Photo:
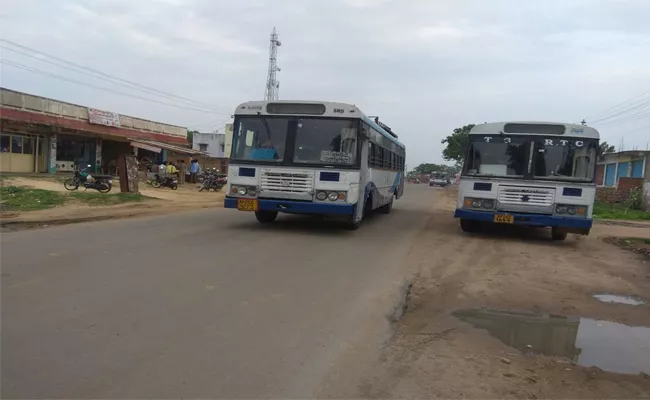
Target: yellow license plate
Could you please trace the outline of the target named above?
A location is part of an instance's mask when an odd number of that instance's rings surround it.
[[[243,211],[257,211],[258,209],[258,200],[254,199],[238,199],[237,202],[237,206],[238,210]]]
[[[495,214],[493,221],[496,223],[514,224],[514,217],[513,215],[503,214]]]

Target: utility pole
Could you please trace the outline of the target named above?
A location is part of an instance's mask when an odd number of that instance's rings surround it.
[[[276,73],[282,70],[277,65],[277,48],[282,45],[278,38],[278,36],[275,26],[270,36],[269,60],[268,69],[268,73],[265,92],[265,100],[278,100],[279,96],[279,82],[276,78]]]

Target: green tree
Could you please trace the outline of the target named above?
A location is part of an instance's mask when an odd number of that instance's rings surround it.
[[[474,124],[470,124],[462,127],[454,129],[453,133],[441,141],[442,144],[447,144],[442,154],[444,159],[448,161],[454,161],[458,164],[462,163],[467,151],[467,147],[469,142],[469,132],[474,126]]]
[[[602,154],[606,154],[615,153],[616,151],[615,147],[614,145],[610,145],[605,141],[604,141],[599,144],[599,152],[602,156]]]
[[[443,164],[423,163],[414,168],[410,173],[417,174],[424,174],[428,175],[434,172],[447,172],[454,175],[457,171],[457,167]]]
[[[187,133],[187,139],[188,143],[190,146],[191,147],[193,143],[193,134],[200,132],[197,130],[188,130]]]

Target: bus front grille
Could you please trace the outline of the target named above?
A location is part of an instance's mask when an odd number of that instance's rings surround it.
[[[550,207],[554,204],[555,189],[551,188],[512,186],[500,185],[498,193],[498,202],[503,205],[524,205],[542,207]]]
[[[279,171],[263,171],[261,177],[261,186],[260,188],[262,192],[270,192],[291,194],[292,193],[299,194],[312,193],[313,189],[313,183],[314,177],[313,172],[301,172]]]

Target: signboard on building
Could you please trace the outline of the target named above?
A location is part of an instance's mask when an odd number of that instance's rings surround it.
[[[88,108],[89,123],[115,127],[120,127],[120,121],[119,114],[111,112],[90,108]]]

